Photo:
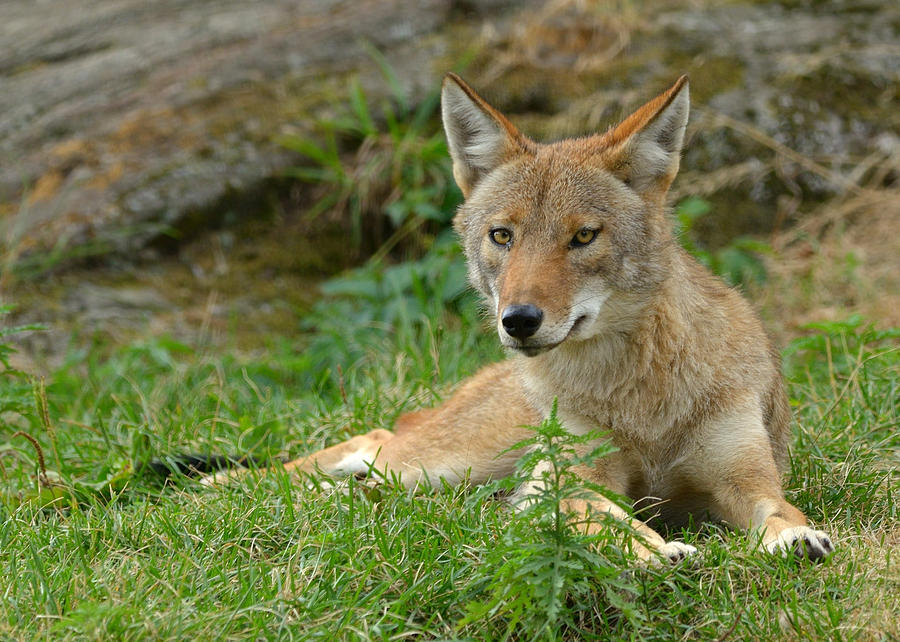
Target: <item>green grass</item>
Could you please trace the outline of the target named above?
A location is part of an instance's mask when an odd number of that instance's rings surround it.
[[[48,418],[42,418],[42,398],[9,368],[0,377],[6,396],[16,400],[0,416],[0,460],[4,502],[0,506],[0,638],[183,639],[392,639],[404,637],[492,639],[731,638],[895,639],[900,635],[898,493],[900,370],[895,333],[877,333],[857,321],[815,327],[785,355],[797,437],[787,484],[788,498],[836,538],[838,552],[822,565],[760,555],[746,535],[708,524],[675,535],[700,548],[699,558],[679,567],[642,569],[616,547],[616,533],[598,542],[557,526],[552,496],[536,511],[515,514],[496,496],[503,484],[481,489],[438,489],[416,495],[387,484],[372,488],[352,480],[332,487],[300,485],[279,471],[251,475],[224,489],[206,489],[187,479],[166,486],[132,468],[148,456],[184,451],[298,455],[375,427],[388,427],[399,413],[438,401],[451,385],[502,353],[467,302],[458,300],[455,314],[426,309],[427,316],[399,315],[390,331],[378,320],[343,316],[343,334],[320,308],[316,331],[291,340],[273,338],[266,354],[241,356],[218,350],[198,351],[163,337],[122,347],[97,345],[77,351],[45,382]],[[35,448],[15,431],[26,431],[41,444],[48,474],[70,487],[54,503],[36,492],[39,474]]]

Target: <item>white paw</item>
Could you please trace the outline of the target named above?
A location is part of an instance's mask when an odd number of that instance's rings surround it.
[[[698,552],[694,546],[677,541],[666,542],[655,550],[662,558],[667,560],[672,563],[678,563],[690,556]]]
[[[792,554],[799,557],[804,557],[814,560],[819,560],[831,554],[835,549],[833,542],[825,532],[816,530],[806,526],[798,526],[782,530],[775,540],[764,544],[768,552],[785,556]]]
[[[226,470],[206,475],[198,479],[198,481],[201,485],[210,487],[223,485],[234,479],[237,476]]]

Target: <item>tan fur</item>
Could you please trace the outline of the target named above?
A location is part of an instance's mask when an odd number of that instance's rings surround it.
[[[583,476],[652,509],[670,524],[709,517],[759,532],[761,545],[771,551],[796,551],[818,559],[834,550],[828,536],[807,526],[804,515],[784,500],[779,477],[786,462],[790,415],[776,354],[748,303],[693,260],[675,241],[665,209],[666,193],[677,172],[689,105],[686,76],[605,134],[542,145],[529,140],[458,77],[450,73],[444,81],[442,111],[456,178],[467,198],[454,220],[467,256],[472,284],[482,293],[496,317],[500,342],[519,355],[484,369],[466,382],[443,406],[402,416],[393,431],[377,430],[287,464],[287,468],[336,474],[365,474],[373,468],[413,487],[423,479],[478,482],[510,474],[519,453],[503,452],[530,434],[520,426],[537,424],[557,399],[561,423],[572,433],[607,430],[619,451],[580,471]],[[694,548],[664,539],[607,498],[570,502],[573,522],[590,531],[603,527],[590,514],[606,513],[631,522],[642,540],[632,544],[643,559],[656,553],[677,560]],[[523,331],[521,311],[536,317],[537,326]],[[594,236],[587,244],[576,244],[579,232]],[[538,481],[522,489],[525,498]]]

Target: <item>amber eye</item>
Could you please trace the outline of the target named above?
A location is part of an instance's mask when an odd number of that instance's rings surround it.
[[[570,245],[573,247],[583,246],[587,245],[593,241],[597,234],[597,230],[586,228],[582,228],[572,238]]]
[[[490,237],[493,242],[498,245],[505,246],[510,243],[512,236],[510,230],[503,228],[496,228],[490,231]]]

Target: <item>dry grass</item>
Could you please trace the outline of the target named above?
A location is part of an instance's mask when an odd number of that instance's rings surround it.
[[[685,172],[678,178],[674,199],[690,195],[709,195],[760,179],[771,172],[782,178],[788,190],[778,198],[775,226],[768,240],[774,252],[765,258],[769,282],[752,293],[780,343],[785,343],[811,321],[839,321],[854,313],[859,313],[880,327],[900,327],[900,187],[896,184],[900,171],[900,157],[875,152],[840,171],[827,166],[826,162],[802,154],[776,141],[757,128],[701,106],[699,128],[726,127],[770,150],[769,158],[756,157],[710,172]],[[788,162],[820,177],[839,190],[838,194],[817,205],[805,202],[794,181],[786,176],[785,167]],[[782,229],[784,220],[799,218],[799,224]]]
[[[759,294],[759,301],[780,337],[794,336],[802,325],[814,321],[831,321],[845,318],[851,311],[859,313],[882,328],[900,326],[900,192],[896,188],[873,190],[857,196],[835,199],[804,218],[800,224],[775,236],[773,240],[774,254],[766,261],[771,283]]]

